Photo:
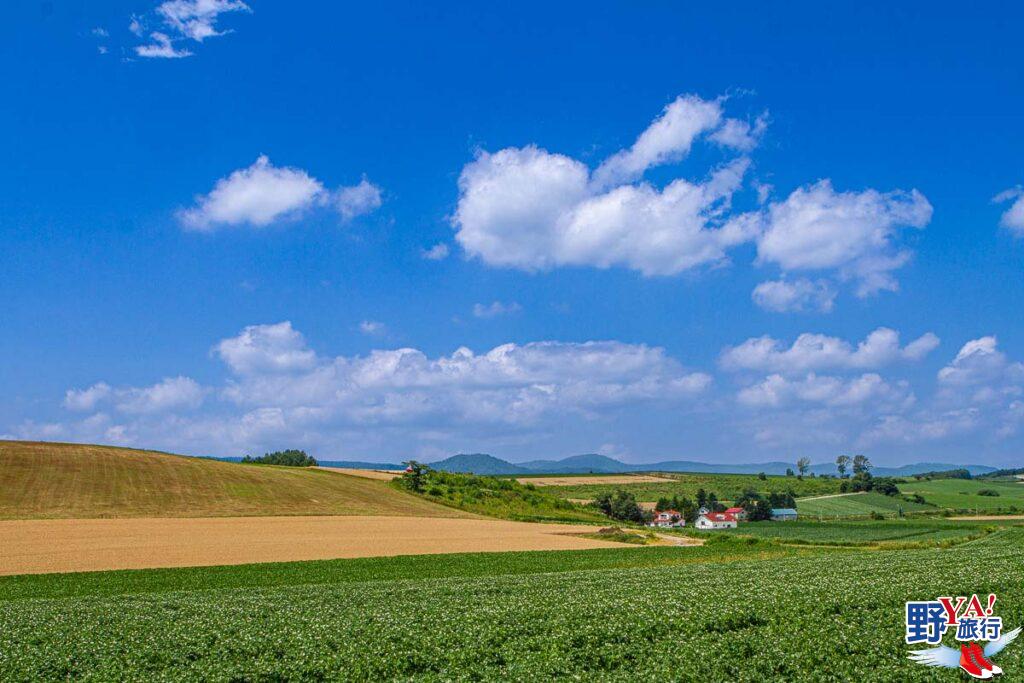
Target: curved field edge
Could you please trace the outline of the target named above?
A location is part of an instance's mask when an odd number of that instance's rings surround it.
[[[439,578],[514,575],[669,566],[706,563],[723,563],[754,559],[763,560],[811,553],[811,549],[796,549],[768,543],[751,543],[740,540],[722,539],[702,546],[680,547],[632,547],[561,551],[523,551],[396,556],[367,558],[199,567],[21,575],[0,577],[0,602],[26,599],[59,598],[240,588],[266,588],[307,585],[328,585],[340,583],[414,581]]]
[[[103,446],[33,442],[0,441],[0,519],[108,518],[113,517],[213,517],[315,515],[384,515],[464,517],[469,515],[401,491],[383,482],[315,469],[248,465],[141,450]]]
[[[1008,628],[1024,623],[1024,537],[1015,528],[1002,535],[956,549],[895,552],[852,552],[732,563],[722,572],[701,565],[576,571],[542,574],[441,578],[251,589],[245,588],[72,599],[14,601],[0,604],[0,678],[14,680],[65,678],[108,679],[225,680],[369,680],[410,679],[545,680],[558,677],[613,680],[944,680],[941,673],[909,661],[903,638],[903,607],[905,600],[990,592],[998,594],[997,610]],[[998,658],[1009,681],[1021,676],[1023,643],[1017,641]]]

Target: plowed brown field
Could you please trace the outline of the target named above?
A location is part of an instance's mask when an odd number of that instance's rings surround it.
[[[185,566],[199,566],[415,554],[539,550],[568,550],[623,546],[578,535],[595,529],[583,526],[524,523],[497,520],[414,517],[309,517],[171,518],[12,520],[0,522],[0,575]]]

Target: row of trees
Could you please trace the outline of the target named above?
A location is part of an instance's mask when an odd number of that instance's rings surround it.
[[[314,466],[318,464],[316,460],[301,450],[291,449],[287,450],[267,453],[262,456],[255,457],[250,455],[245,455],[241,461],[242,463],[253,464],[264,464],[303,467]]]

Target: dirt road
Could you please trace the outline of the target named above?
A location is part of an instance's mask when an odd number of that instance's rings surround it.
[[[171,518],[18,520],[0,521],[0,575],[161,567],[198,566],[415,554],[539,550],[567,550],[624,546],[620,544],[577,536],[595,529],[584,526],[522,523],[487,519],[389,517],[323,516],[313,517]]]

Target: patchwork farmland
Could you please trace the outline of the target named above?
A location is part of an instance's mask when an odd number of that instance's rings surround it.
[[[545,680],[553,678],[616,680],[693,678],[738,680],[934,680],[933,673],[906,660],[900,629],[902,602],[910,595],[998,591],[1007,623],[1024,622],[1021,519],[944,520],[934,499],[976,497],[996,483],[939,480],[900,483],[929,502],[873,493],[838,494],[836,479],[674,474],[550,477],[551,481],[432,473],[419,489],[388,474],[231,463],[136,450],[62,444],[0,442],[0,628],[0,680]],[[650,530],[568,501],[567,490],[631,491],[679,496],[700,489],[736,496],[748,487],[767,492],[799,486],[800,522],[742,522],[737,528],[702,532],[687,527]],[[869,641],[848,638],[869,624],[877,636]],[[889,519],[848,521],[850,517],[882,511]],[[1019,664],[1004,658],[1007,674],[1020,673]],[[809,628],[820,636],[812,643],[802,636]],[[1015,496],[998,488],[1004,505]]]

